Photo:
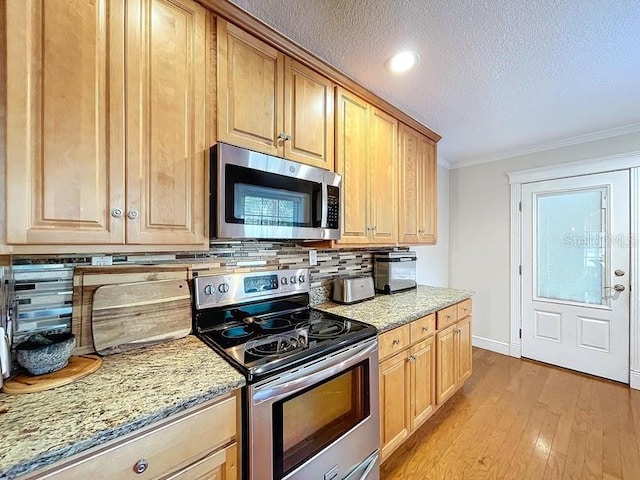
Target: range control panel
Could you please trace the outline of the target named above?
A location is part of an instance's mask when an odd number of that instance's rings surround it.
[[[194,279],[195,307],[199,310],[211,307],[215,307],[255,300],[259,300],[300,293],[309,292],[308,269],[296,269],[294,270],[279,270],[245,273],[241,273],[198,277]]]

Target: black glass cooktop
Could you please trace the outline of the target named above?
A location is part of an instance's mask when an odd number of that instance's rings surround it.
[[[290,300],[265,302],[224,310],[198,312],[195,318],[195,330],[198,337],[224,356],[237,368],[247,376],[248,381],[253,382],[284,369],[313,359],[362,340],[376,335],[376,328],[370,325],[311,308],[301,308],[297,304]],[[286,309],[292,306],[297,308]]]

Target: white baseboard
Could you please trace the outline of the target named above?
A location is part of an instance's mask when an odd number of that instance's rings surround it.
[[[472,344],[473,346],[488,350],[505,355],[509,355],[509,344],[505,342],[502,342],[487,338],[478,336],[472,336]]]
[[[521,350],[521,345],[520,343],[512,342],[509,346],[509,355],[516,358],[521,358],[522,356]]]
[[[630,380],[629,387],[633,389],[640,390],[640,372],[632,371],[630,371]]]

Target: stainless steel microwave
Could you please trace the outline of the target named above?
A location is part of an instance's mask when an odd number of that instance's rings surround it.
[[[210,230],[212,238],[247,239],[292,239],[309,240],[340,239],[341,176],[330,171],[219,142],[211,149],[210,212]]]

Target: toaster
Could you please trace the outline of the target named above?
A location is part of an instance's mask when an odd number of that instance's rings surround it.
[[[349,304],[367,300],[375,296],[374,283],[372,276],[359,276],[357,277],[352,277],[336,278],[334,281],[333,300],[338,303]]]
[[[387,294],[406,290],[416,288],[416,253],[412,251],[388,251],[390,252],[374,253],[374,260],[375,290]]]

